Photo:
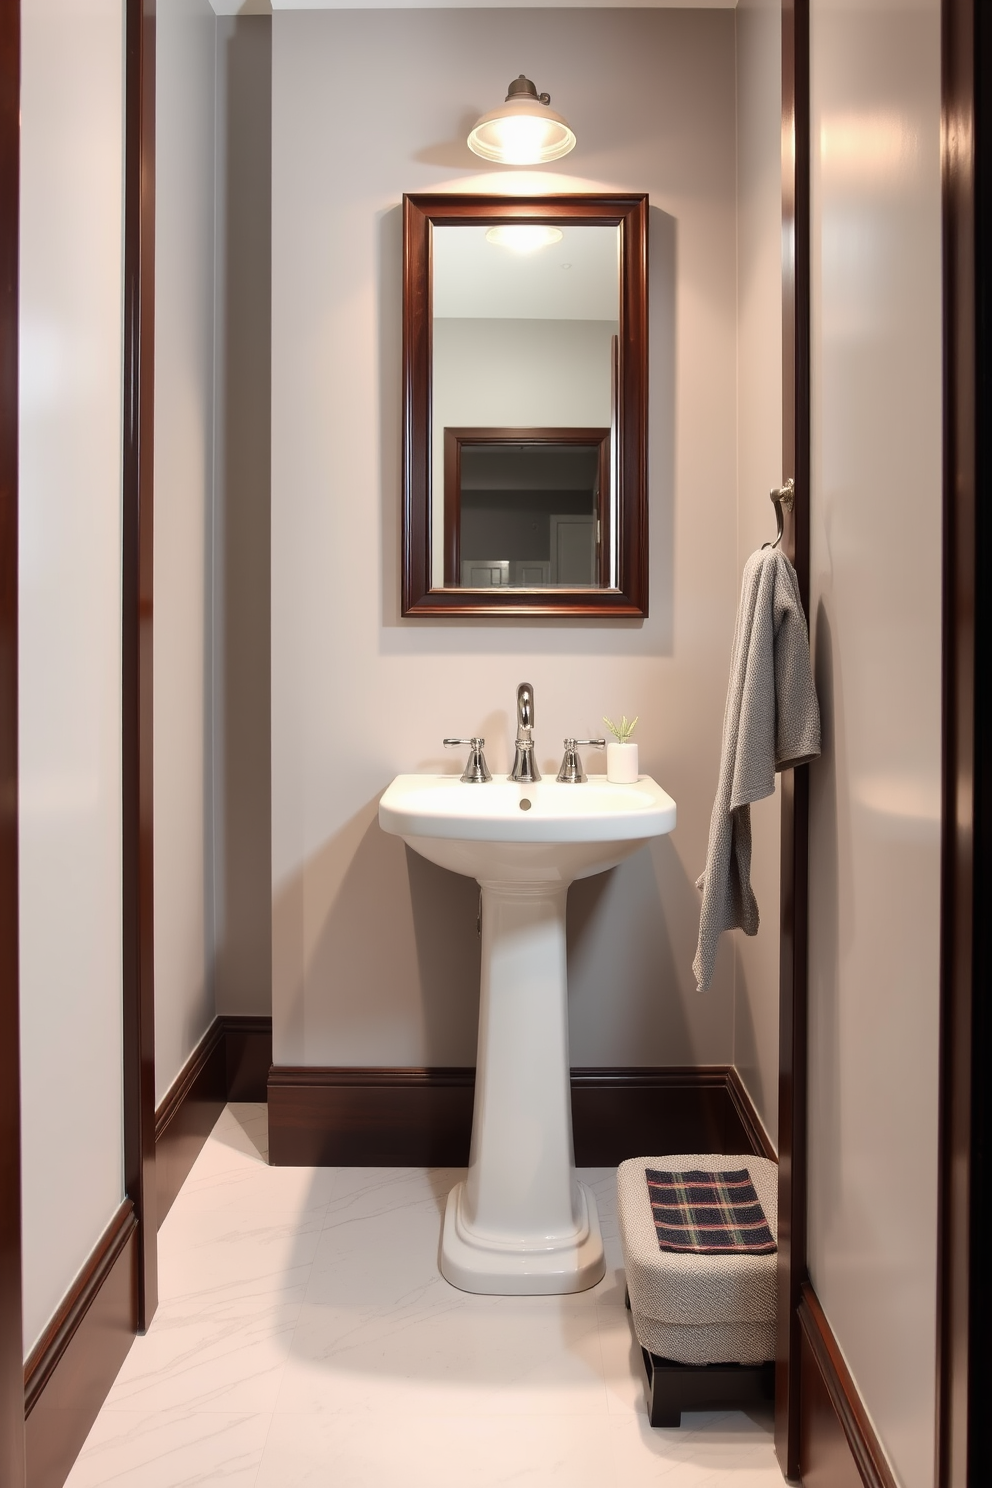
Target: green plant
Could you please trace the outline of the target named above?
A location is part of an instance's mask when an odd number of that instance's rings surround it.
[[[638,721],[638,715],[629,722],[624,714],[618,726],[604,715],[603,720],[621,744],[627,743]]]

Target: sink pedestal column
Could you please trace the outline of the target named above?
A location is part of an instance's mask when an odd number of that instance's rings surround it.
[[[556,882],[482,884],[482,963],[479,1038],[470,1164],[467,1179],[449,1193],[441,1247],[441,1272],[450,1283],[468,1292],[522,1295],[571,1293],[593,1287],[605,1273],[605,1262],[594,1197],[576,1178],[572,1141],[567,1014],[565,918],[568,885]]]

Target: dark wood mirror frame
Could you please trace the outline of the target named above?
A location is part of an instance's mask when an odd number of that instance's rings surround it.
[[[646,195],[562,195],[520,198],[500,196],[420,194],[404,196],[403,398],[403,511],[402,614],[409,617],[586,616],[601,618],[640,618],[648,614],[647,489],[647,242],[648,200]],[[432,280],[432,234],[434,226],[475,226],[536,221],[557,226],[617,226],[620,230],[620,287],[617,385],[619,425],[615,455],[618,474],[616,549],[617,589],[515,589],[469,590],[451,587],[432,588],[431,512],[433,317]],[[436,472],[440,500],[443,472]]]

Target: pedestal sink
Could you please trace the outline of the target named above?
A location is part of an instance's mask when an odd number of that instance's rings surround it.
[[[441,1246],[441,1272],[453,1285],[470,1292],[517,1295],[568,1293],[592,1287],[604,1274],[603,1248],[594,1197],[576,1178],[572,1144],[567,1018],[565,920],[567,888],[573,880],[607,870],[638,850],[646,840],[674,829],[676,804],[650,776],[622,786],[596,776],[581,784],[520,784],[497,778],[485,784],[467,784],[452,776],[401,775],[392,782],[380,801],[379,824],[436,864],[477,879],[482,887],[482,962],[479,1037],[471,1152],[467,1179],[448,1194]]]

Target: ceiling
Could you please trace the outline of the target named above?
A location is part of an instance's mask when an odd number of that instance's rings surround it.
[[[533,0],[210,0],[216,15],[244,15],[271,14],[275,11],[310,10],[432,9],[442,8],[534,9]],[[540,0],[540,8],[653,9],[718,9],[735,8],[737,0]]]

